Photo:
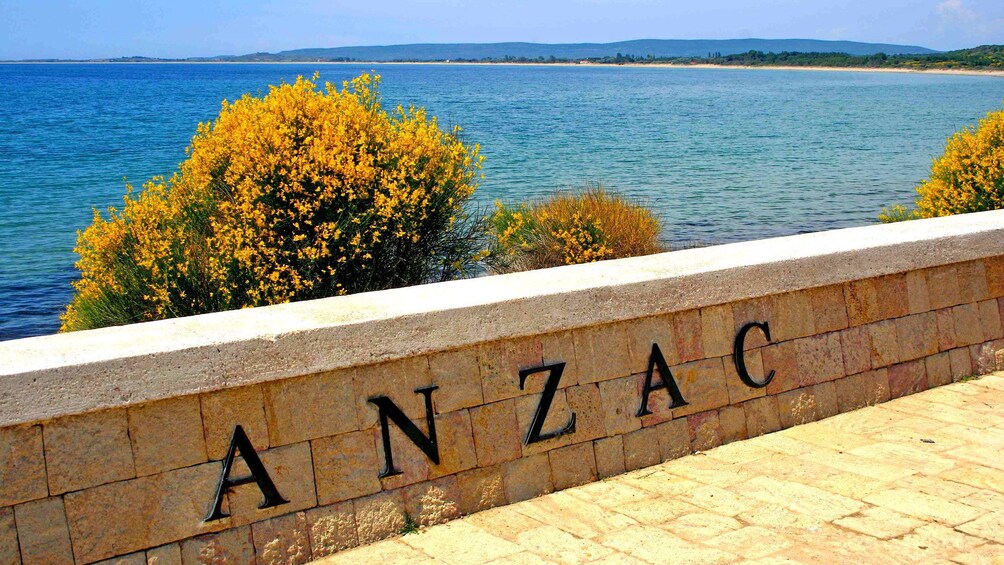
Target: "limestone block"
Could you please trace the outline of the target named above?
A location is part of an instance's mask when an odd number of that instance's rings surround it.
[[[719,357],[731,355],[733,347],[733,341],[734,337],[733,330],[735,324],[731,304],[725,304],[700,309],[703,357]],[[680,361],[670,361],[666,359],[668,363],[677,363]]]
[[[908,286],[905,274],[901,273],[874,278],[879,310],[880,319],[891,319],[906,316],[909,312]]]
[[[717,409],[688,416],[687,420],[689,428],[692,447],[695,452],[700,451],[705,451],[721,445],[722,441],[722,433]]]
[[[131,445],[129,441],[126,410],[118,409],[62,418],[46,423],[43,427],[46,464],[50,491],[53,495],[135,477]]]
[[[955,265],[945,265],[931,268],[925,270],[928,282],[929,293],[932,309],[938,309],[953,306],[962,302],[961,296],[959,276]]]
[[[832,417],[840,412],[836,392],[835,382],[831,381],[818,384],[813,387],[813,394],[815,398],[817,407],[817,414],[820,419]]]
[[[833,380],[845,376],[842,351],[839,333],[835,332],[828,333],[799,339],[794,342],[799,372],[799,381],[801,385],[809,385]]]
[[[460,511],[464,514],[468,514],[507,504],[502,469],[500,465],[477,468],[457,474],[460,493]]]
[[[975,374],[981,375],[985,375],[994,371],[996,367],[996,351],[994,342],[987,342],[987,343],[971,345],[969,348],[972,368]]]
[[[962,302],[969,303],[979,302],[990,298],[989,287],[984,263],[981,261],[969,261],[971,262],[961,263],[956,265],[959,280],[960,290],[960,298]]]
[[[461,410],[436,416],[436,424],[440,462],[439,466],[429,462],[429,478],[436,478],[473,468],[477,466],[477,454],[474,442],[472,428],[468,410]]]
[[[868,377],[866,390],[869,404],[877,404],[890,400],[890,386],[887,368],[882,368],[871,371],[864,374]]]
[[[831,285],[807,290],[809,298],[813,321],[814,333],[822,333],[841,330],[848,327],[848,321],[847,310],[842,285]]]
[[[21,560],[13,508],[0,508],[0,564],[7,565],[21,565]]]
[[[928,389],[928,383],[926,369],[924,360],[918,360],[899,364],[893,366],[888,369],[888,375],[891,398],[898,398],[898,397],[922,391]]]
[[[623,442],[623,436],[618,435],[611,437],[599,439],[593,442],[593,446],[597,472],[597,476],[601,479],[611,477],[626,472],[624,457]]]
[[[957,347],[954,316],[951,308],[945,308],[935,311],[937,327],[939,350],[944,351]]]
[[[984,340],[992,340],[1004,337],[999,309],[999,305],[997,300],[987,300],[977,303]]]
[[[205,565],[223,565],[243,563],[255,563],[255,550],[252,539],[252,532],[249,525],[237,528],[229,529],[219,533],[204,535],[182,541],[181,546],[182,562],[186,565],[192,564]]]
[[[692,446],[690,438],[690,432],[688,424],[688,418],[680,418],[658,425],[660,449],[663,461],[675,459],[688,455],[692,452]]]
[[[898,341],[902,360],[907,361],[935,354],[939,351],[938,326],[936,314],[932,312],[910,315],[895,320]]]
[[[506,496],[509,503],[513,503],[533,498],[552,492],[554,488],[547,454],[543,453],[510,461],[503,465],[503,471]]]
[[[606,436],[605,418],[599,384],[594,383],[572,387],[565,390],[566,399],[570,410],[576,413],[576,432],[572,434],[570,443],[577,443],[587,441]]]
[[[378,476],[385,462],[378,459],[376,446],[374,442],[374,430],[363,432],[353,432],[315,440],[310,443],[314,467],[312,473],[316,480],[318,502],[323,506],[379,492],[382,488]]]
[[[688,415],[707,410],[712,410],[729,404],[728,386],[725,381],[725,373],[722,358],[714,358],[688,363],[672,368],[674,374],[683,397],[689,404],[673,410],[674,417]]]
[[[208,462],[199,397],[194,395],[163,400],[128,408],[129,437],[131,441],[137,476],[143,476]]]
[[[457,518],[461,515],[460,508],[460,502],[461,496],[457,476],[447,476],[438,479],[410,486],[401,490],[407,512],[418,525],[427,526],[444,523]]]
[[[870,335],[872,350],[872,366],[876,368],[881,367],[887,367],[900,361],[901,357],[896,328],[896,323],[892,320],[885,320],[867,325]]]
[[[67,494],[65,498],[66,514],[74,543],[74,554],[78,561],[95,561],[119,554],[156,546],[204,533],[231,527],[231,519],[203,522],[212,507],[220,472],[220,463],[209,463],[126,481],[118,482]],[[255,489],[259,503],[261,495],[254,484],[237,487]],[[280,493],[286,495],[283,484],[277,483]],[[225,512],[229,508],[225,501],[223,508]]]
[[[574,347],[579,374],[578,382],[583,384],[619,378],[632,374],[633,362],[628,344],[628,323],[615,323],[573,330]]]
[[[676,341],[676,348],[681,362],[694,361],[705,357],[703,350],[703,332],[700,311],[696,310],[690,310],[682,312],[674,313],[671,317],[673,324],[673,330]]]
[[[182,565],[182,558],[181,545],[178,543],[173,543],[146,550],[146,565]]]
[[[849,325],[854,326],[867,324],[880,319],[880,311],[878,301],[878,294],[874,278],[849,282],[844,285],[844,296],[847,310]]]
[[[571,331],[565,331],[545,335],[538,338],[541,343],[544,364],[551,364],[557,362],[564,362],[565,364],[559,388],[563,388],[573,386],[579,382],[579,372],[577,358],[575,352],[574,337]]]
[[[909,313],[913,314],[926,312],[932,310],[926,274],[923,271],[917,270],[908,272],[906,274]]]
[[[264,414],[262,389],[260,385],[244,387],[232,388],[201,395],[200,399],[207,452],[210,460],[222,460],[226,455],[236,426],[240,424],[257,451],[269,448],[268,430]]]
[[[834,381],[837,400],[838,411],[842,413],[861,408],[869,405],[867,386],[868,388],[869,378],[867,374],[857,374],[845,378]]]
[[[772,395],[799,387],[800,371],[794,342],[790,341],[770,345],[761,349],[762,355],[763,370],[768,373],[774,370],[775,376],[765,389],[767,395]]]
[[[386,396],[407,415],[413,419],[425,419],[425,398],[423,394],[414,393],[416,389],[431,385],[434,377],[427,357],[420,356],[405,358],[400,360],[354,368],[353,373],[353,385],[359,429],[364,430],[378,426],[379,418],[378,408],[369,399],[378,396]],[[432,392],[433,403],[435,407],[440,389]]]
[[[490,466],[517,458],[522,454],[521,445],[522,439],[518,429],[515,411],[515,403],[512,399],[473,408],[469,411],[479,467]]]
[[[553,450],[548,453],[549,462],[555,490],[561,490],[588,483],[597,480],[597,467],[595,459],[593,442],[588,441]]]
[[[746,385],[739,377],[732,354],[721,359],[725,372],[726,385],[730,404],[738,404],[746,400],[766,395],[766,387],[757,388]],[[763,382],[769,370],[764,370],[762,349],[744,351],[744,358],[747,371],[750,376],[758,382]]]
[[[48,492],[45,461],[43,455],[42,426],[22,426],[0,429],[0,506],[6,506],[46,497]]]
[[[925,360],[928,383],[932,387],[937,386],[941,386],[952,382],[952,374],[950,356],[950,352],[943,352],[936,355],[929,356]]]
[[[435,354],[429,357],[429,364],[432,375],[432,382],[440,388],[434,392],[434,404],[438,413],[452,412],[484,403],[477,348],[467,348]]]
[[[644,385],[644,375],[636,375],[598,383],[603,409],[605,428],[608,435],[617,435],[631,432],[641,427],[641,420],[636,416],[641,402],[641,392]],[[652,399],[653,407],[656,400]]]
[[[777,396],[778,412],[781,424],[785,428],[819,420],[819,410],[813,389],[810,387],[797,389],[783,393]]]
[[[405,525],[405,508],[402,493],[398,490],[393,491],[386,491],[352,501],[356,519],[357,537],[360,545],[364,545],[399,534]]]
[[[814,326],[813,315],[809,294],[803,291],[797,291],[778,295],[775,300],[775,318],[771,320],[770,327],[774,341],[786,341],[812,335],[816,332]]]
[[[401,473],[396,475],[380,478],[382,490],[392,490],[423,481],[428,479],[432,463],[426,454],[401,431],[396,425],[389,423],[389,435],[395,469]],[[381,470],[386,463],[386,458],[380,429],[371,430]],[[422,434],[428,436],[424,418],[415,422]]]
[[[955,325],[956,341],[956,346],[966,346],[980,343],[984,341],[983,331],[978,308],[975,304],[963,304],[953,308],[952,313]]]
[[[542,399],[542,394],[532,394],[519,397],[514,400],[517,419],[517,426],[523,440],[521,447],[523,456],[542,452],[571,444],[572,434],[566,434],[549,439],[529,444],[526,443],[527,434]],[[572,413],[567,401],[565,390],[558,390],[554,396],[541,429],[541,435],[563,429],[570,420]]]
[[[275,447],[348,432],[358,429],[353,383],[353,371],[345,370],[265,383],[262,388],[270,446]]]
[[[639,429],[623,436],[623,443],[625,466],[627,471],[653,466],[662,462],[661,446],[659,441],[660,431],[657,426]]]
[[[74,563],[74,552],[71,548],[70,534],[67,524],[67,518],[62,497],[53,497],[25,503],[14,507],[14,516],[18,529],[18,537],[22,562],[27,564],[38,563],[51,564]],[[124,551],[120,550],[100,557],[107,557]],[[84,560],[84,555],[77,555],[77,560]]]
[[[290,502],[273,508],[262,510],[258,508],[262,501],[262,493],[255,483],[234,487],[227,495],[232,516],[231,520],[234,525],[241,525],[317,506],[316,492],[309,443],[303,442],[259,452],[261,460],[281,495]],[[233,467],[234,476],[240,476],[250,473],[241,459]]]
[[[338,504],[323,506],[308,510],[306,514],[310,537],[312,558],[317,559],[358,545],[355,517],[352,502],[344,502]]]
[[[767,296],[748,300],[744,300],[733,304],[734,331],[733,336],[738,332],[741,327],[751,322],[768,322],[773,330],[776,324],[775,305],[775,296]],[[761,332],[750,332],[744,345],[747,350],[763,347],[768,344],[765,337]]]
[[[745,412],[741,405],[725,406],[719,410],[719,419],[721,430],[723,444],[745,439],[749,436],[747,434]]]
[[[984,259],[984,270],[986,275],[988,286],[988,292],[992,298],[1004,296],[1004,256],[991,257],[993,258]]]
[[[778,411],[777,397],[772,395],[753,399],[742,404],[746,418],[746,426],[749,437],[754,437],[773,432],[782,429]]]
[[[642,373],[646,371],[651,354],[653,344],[657,344],[668,364],[672,365],[679,363],[679,354],[677,350],[672,315],[661,315],[634,320],[627,326],[627,337],[631,363],[630,368],[630,374]]]
[[[968,348],[963,347],[950,350],[949,352],[951,369],[953,380],[969,376],[974,374]]]
[[[866,326],[856,326],[839,332],[845,372],[850,375],[860,373],[871,369],[872,351],[870,332]]]
[[[311,552],[306,515],[304,512],[297,512],[252,524],[252,534],[258,565],[295,565],[305,563],[311,560]]]

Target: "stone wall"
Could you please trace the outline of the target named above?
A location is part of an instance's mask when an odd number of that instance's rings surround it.
[[[1004,212],[986,213],[729,245],[639,258],[108,329],[0,343],[0,563],[207,563],[226,562],[297,563],[397,534],[411,521],[428,524],[569,487],[933,387],[994,368],[995,351],[1004,350]],[[256,480],[223,488],[219,518],[209,520],[220,484],[249,475]],[[388,442],[397,474],[384,475]],[[750,322],[740,355],[735,356],[736,336]],[[432,399],[435,434],[427,424],[426,398]],[[240,456],[226,474],[223,462],[230,453]],[[268,500],[266,483],[272,483],[280,499]]]

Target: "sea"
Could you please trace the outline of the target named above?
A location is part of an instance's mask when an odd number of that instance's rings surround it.
[[[380,74],[385,107],[422,105],[444,125],[460,124],[465,140],[481,144],[485,174],[474,203],[489,210],[497,200],[510,202],[598,184],[650,206],[664,224],[664,238],[671,246],[707,245],[872,224],[883,205],[912,202],[915,186],[928,174],[932,158],[941,154],[947,137],[1003,105],[1004,77],[762,69],[671,68],[585,65],[339,64],[141,64],[0,64],[0,341],[57,332],[60,314],[71,297],[77,232],[90,224],[94,211],[121,204],[126,186],[175,171],[198,124],[215,118],[222,100],[267,93],[268,86],[319,73],[321,80],[338,84],[368,70]]]

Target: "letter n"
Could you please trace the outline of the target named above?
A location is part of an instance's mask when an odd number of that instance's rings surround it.
[[[431,394],[438,386],[433,385],[415,389],[415,393],[420,393],[425,397],[426,419],[428,431],[428,436],[424,435],[414,423],[386,396],[378,396],[367,400],[378,407],[385,461],[384,469],[378,474],[380,478],[398,475],[402,472],[394,467],[392,449],[390,439],[389,422],[392,421],[435,465],[440,463]]]
[[[670,409],[684,406],[688,404],[683,397],[681,392],[657,343],[653,343],[642,395],[641,405],[636,416],[641,417],[652,413],[648,408],[650,392],[661,389],[666,389],[672,401],[669,406]],[[653,373],[658,368],[662,383],[652,385]]]
[[[224,461],[221,475],[214,501],[213,510],[205,520],[207,522],[227,517],[230,515],[222,512],[223,495],[233,487],[253,482],[257,484],[264,497],[258,509],[266,509],[290,502],[281,496],[256,452],[242,426],[237,425],[234,430],[229,448]],[[251,474],[245,476],[230,478],[235,457],[238,450]]]

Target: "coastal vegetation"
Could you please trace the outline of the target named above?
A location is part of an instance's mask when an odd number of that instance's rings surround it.
[[[298,78],[294,84],[274,85],[262,99],[247,95],[232,104],[225,101],[215,122],[200,124],[180,170],[168,179],[154,178],[139,191],[127,193],[122,210],[110,209],[105,218],[96,210],[92,225],[79,234],[76,248],[81,278],[74,283],[76,293],[62,317],[64,331],[76,330],[410,285],[468,275],[483,256],[481,219],[468,211],[468,203],[481,177],[479,147],[462,142],[459,127],[446,132],[419,107],[386,112],[381,106],[378,76],[363,74],[340,88],[329,84],[322,90],[313,80]]]
[[[949,138],[943,155],[933,160],[930,176],[917,187],[918,197],[913,208],[897,205],[884,209],[878,218],[885,223],[921,218],[927,218],[972,212],[1000,209],[1004,208],[1004,109],[988,113],[975,127],[966,127]]]
[[[660,224],[649,209],[622,197],[607,192],[600,187],[589,187],[583,190],[572,192],[559,192],[547,198],[527,203],[510,204],[496,203],[496,209],[488,221],[491,239],[490,254],[487,261],[490,270],[499,273],[513,272],[657,253],[666,249],[659,242]]]

